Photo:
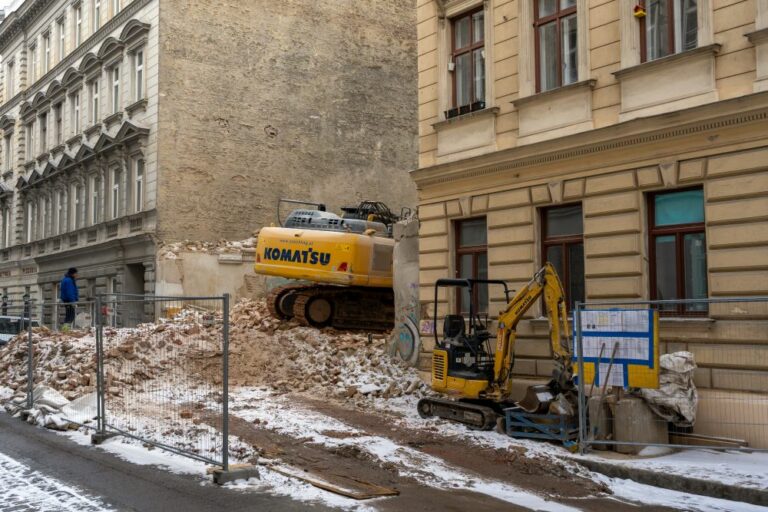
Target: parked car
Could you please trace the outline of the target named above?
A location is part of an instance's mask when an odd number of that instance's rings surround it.
[[[24,329],[26,329],[27,323],[29,321],[19,316],[0,316],[0,346],[7,344],[12,338],[20,333]],[[38,327],[39,325],[38,321],[32,320],[32,327]]]

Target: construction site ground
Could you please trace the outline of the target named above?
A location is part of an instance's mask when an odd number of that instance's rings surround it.
[[[302,505],[360,510],[547,510],[555,511],[592,510],[695,510],[700,511],[763,510],[753,505],[657,488],[596,474],[581,466],[571,453],[556,444],[515,439],[496,432],[480,432],[440,420],[419,418],[415,406],[419,398],[432,393],[413,369],[389,357],[386,336],[301,327],[269,317],[262,302],[243,301],[233,308],[230,332],[230,433],[236,440],[231,451],[234,463],[257,463],[261,478],[227,484],[225,491],[285,498]],[[214,339],[207,326],[182,313],[179,320],[110,333],[119,344],[109,352],[105,365],[118,375],[126,357],[131,363],[132,378],[111,382],[115,399],[137,392],[144,402],[152,399],[144,389],[179,385],[168,380],[171,368],[183,362],[193,368],[202,389],[221,380],[221,347],[200,342]],[[71,400],[92,391],[91,333],[51,333],[41,329],[33,336],[47,363],[38,373],[41,383],[60,391]],[[210,483],[205,464],[144,446],[120,436],[99,447],[133,463],[155,465],[200,481],[209,493],[224,492]],[[192,389],[196,402],[183,405],[185,413],[173,420],[171,441],[221,429],[222,419],[212,398]],[[23,391],[24,343],[17,340],[0,349],[0,402]],[[145,403],[130,413],[146,416],[145,434],[152,434],[152,404]],[[89,445],[88,429],[63,432],[72,441]],[[697,472],[707,474],[707,463],[717,467],[716,453],[695,463]],[[748,469],[743,475],[754,484],[765,489],[766,479]],[[40,417],[37,424],[57,426],[59,422]],[[185,351],[185,343],[195,338],[195,351]],[[371,497],[356,500],[352,495]]]

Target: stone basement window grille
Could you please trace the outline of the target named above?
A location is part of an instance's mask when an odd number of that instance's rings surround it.
[[[56,251],[60,250],[61,246],[61,239],[57,239],[53,241],[53,250]]]
[[[114,223],[107,226],[107,237],[113,237],[117,236],[118,232],[118,223]]]
[[[24,256],[26,257],[31,256],[32,248],[31,246],[28,246],[24,248]]]
[[[143,226],[143,220],[140,216],[139,218],[131,219],[130,222],[130,231],[133,232],[142,230]]]
[[[87,237],[87,241],[90,242],[95,242],[97,239],[97,230],[92,230],[88,232]]]
[[[70,247],[73,247],[78,245],[78,235],[71,235],[69,238],[69,243]]]

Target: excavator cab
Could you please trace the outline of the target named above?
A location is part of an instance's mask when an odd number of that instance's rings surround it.
[[[453,388],[448,383],[449,378],[452,383],[466,382],[477,388],[484,388],[493,380],[494,360],[494,350],[492,346],[492,336],[489,330],[487,315],[484,323],[479,313],[475,312],[470,300],[466,319],[463,314],[447,314],[443,320],[442,341],[436,328],[434,333],[436,348],[445,356],[446,366],[444,374],[432,376],[435,380],[444,383],[446,390]],[[456,279],[439,279],[435,284],[433,318],[436,323],[438,316],[438,305],[439,289],[444,288],[467,289],[471,298],[477,285],[499,285],[503,287],[506,301],[509,302],[509,290],[507,284],[500,280]]]

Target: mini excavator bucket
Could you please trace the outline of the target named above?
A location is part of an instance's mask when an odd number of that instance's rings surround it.
[[[535,414],[546,413],[551,403],[555,398],[550,387],[547,385],[534,385],[527,388],[526,394],[522,401],[515,403],[527,413]]]

